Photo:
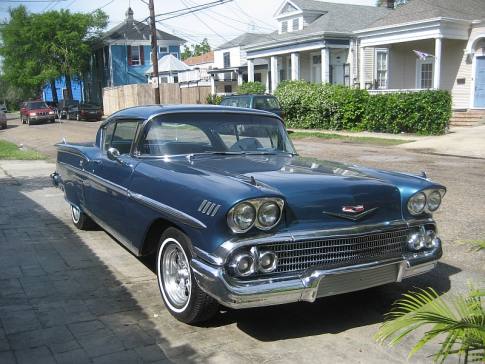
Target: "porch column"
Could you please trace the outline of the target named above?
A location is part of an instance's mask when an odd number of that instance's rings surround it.
[[[291,53],[291,80],[299,80],[300,78],[300,60],[299,53],[297,52],[293,53]]]
[[[365,89],[365,47],[359,47],[359,51],[358,58],[360,62],[359,77],[360,85],[360,89]]]
[[[265,93],[268,94],[270,93],[270,76],[271,68],[270,61],[271,60],[267,59],[267,65],[266,80],[265,84],[266,88]]]
[[[216,94],[215,77],[215,74],[211,74],[210,78],[211,90],[211,94],[214,95]]]
[[[239,86],[243,84],[243,75],[242,70],[239,70],[237,74],[237,82]],[[249,79],[248,81],[250,82]]]
[[[247,59],[248,77],[248,82],[254,82],[254,60],[252,59]]]
[[[277,56],[271,56],[271,62],[270,60],[271,66],[271,92],[274,93],[279,83],[279,82],[278,61]]]
[[[326,47],[321,49],[321,77],[322,83],[329,83],[330,81],[330,49]]]
[[[441,86],[441,64],[442,42],[442,38],[436,38],[435,41],[435,51],[434,68],[433,83],[433,87],[438,90]]]

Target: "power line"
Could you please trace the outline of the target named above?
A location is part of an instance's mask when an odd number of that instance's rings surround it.
[[[159,21],[163,21],[190,14],[207,9],[211,8],[212,7],[222,5],[233,1],[235,0],[217,0],[219,1],[214,1],[209,3],[203,4],[193,7],[187,7],[184,9],[180,9],[175,11],[169,12],[162,14],[158,14],[157,17],[163,17],[163,19],[158,19]],[[166,16],[169,15],[168,17]]]
[[[225,41],[228,42],[228,39],[218,33],[210,26],[203,20],[202,20],[195,12],[191,14],[193,15],[208,29]],[[181,0],[183,4],[187,7],[188,7],[187,3],[183,0]]]

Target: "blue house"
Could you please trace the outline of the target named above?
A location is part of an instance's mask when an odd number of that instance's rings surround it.
[[[125,21],[106,32],[100,45],[93,51],[90,63],[90,70],[84,75],[85,95],[86,100],[100,103],[102,98],[102,88],[116,86],[141,83],[147,83],[146,70],[151,67],[151,34],[149,25],[135,20],[133,9],[127,9]],[[158,60],[169,53],[180,59],[181,54],[180,47],[186,40],[157,29]]]
[[[71,80],[71,84],[72,96],[73,100],[84,101],[84,89],[83,82],[81,79],[73,77]],[[67,92],[65,78],[64,76],[55,79],[55,84],[57,95],[58,102],[67,97]],[[42,96],[44,101],[53,101],[52,89],[50,83],[46,83],[42,90]]]

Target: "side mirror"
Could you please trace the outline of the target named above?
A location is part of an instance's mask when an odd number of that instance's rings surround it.
[[[113,147],[112,147],[107,150],[107,155],[108,159],[115,161],[119,161],[120,154],[119,150]]]

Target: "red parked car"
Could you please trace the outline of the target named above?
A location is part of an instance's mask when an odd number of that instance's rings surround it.
[[[34,123],[45,121],[50,122],[54,122],[56,115],[55,111],[50,108],[44,101],[29,101],[22,103],[20,110],[20,116],[22,123],[30,125]]]

